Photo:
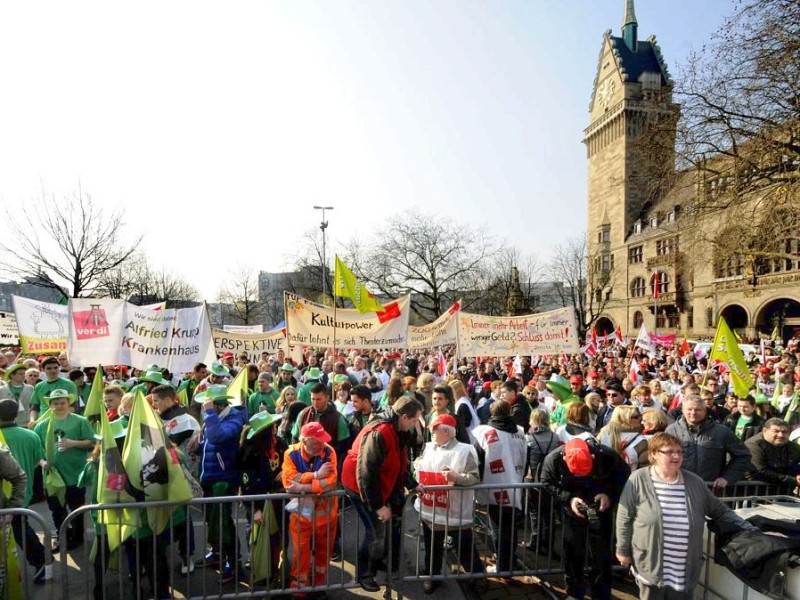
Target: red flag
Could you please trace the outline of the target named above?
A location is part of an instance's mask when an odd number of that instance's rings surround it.
[[[456,301],[449,310],[447,314],[453,314],[459,310],[460,310],[460,302]]]
[[[637,363],[635,359],[632,359],[630,365],[629,373],[628,376],[630,380],[635,384],[638,380]]]
[[[659,276],[659,272],[656,272],[653,277],[653,295],[655,299],[658,299],[660,294]]]
[[[388,304],[384,305],[385,310],[380,312],[375,312],[378,318],[380,323],[384,323],[400,316],[401,314],[397,300]]]
[[[448,371],[447,362],[443,354],[440,349],[439,354],[437,370],[439,376],[443,377],[447,377]]]
[[[622,334],[621,327],[619,324],[615,330],[615,335],[617,342],[617,343],[622,344],[623,338]]]
[[[591,342],[595,347],[596,349],[597,345],[597,333],[595,329],[593,328],[591,332]]]
[[[607,348],[608,346],[609,339],[608,338],[608,332],[606,332],[603,337],[603,346]]]
[[[690,351],[690,346],[686,337],[687,336],[684,336],[680,349],[680,355],[683,356]]]

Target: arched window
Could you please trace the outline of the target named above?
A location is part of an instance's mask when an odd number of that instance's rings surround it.
[[[660,296],[670,292],[670,282],[668,273],[662,272],[655,272],[650,280],[650,288],[651,296],[656,297],[656,285],[658,288],[658,295]]]
[[[642,297],[646,295],[646,283],[644,278],[640,277],[635,277],[632,281],[630,285],[630,294],[632,298]]]
[[[633,317],[633,329],[635,330],[641,328],[641,327],[643,323],[643,315],[641,311],[635,311]]]

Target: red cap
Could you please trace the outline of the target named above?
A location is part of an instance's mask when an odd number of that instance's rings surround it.
[[[456,419],[452,415],[448,414],[444,414],[439,416],[435,419],[431,425],[431,429],[434,430],[440,425],[446,425],[451,427],[456,428],[457,424]]]
[[[589,377],[598,378],[599,376],[599,375],[597,371],[590,371],[588,374]]]
[[[579,385],[583,383],[583,378],[579,375],[574,375],[570,377],[570,384],[577,384]]]
[[[232,358],[234,357],[233,353],[229,352],[225,352],[227,353],[223,353],[221,358],[223,359]]]
[[[331,437],[319,422],[310,422],[303,426],[300,431],[300,437],[309,438],[325,443],[331,442]]]
[[[772,371],[767,367],[762,367],[758,370],[762,374],[768,374]]]
[[[578,438],[573,438],[566,443],[564,449],[564,461],[572,474],[578,476],[587,476],[592,470],[592,456],[588,445],[585,440]]]
[[[487,381],[482,384],[482,388],[483,390],[487,390],[491,389],[491,382],[489,381]]]

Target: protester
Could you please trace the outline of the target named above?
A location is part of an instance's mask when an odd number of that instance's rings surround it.
[[[528,449],[526,480],[536,482],[540,480],[541,468],[546,456],[561,445],[561,439],[549,428],[549,412],[543,408],[537,408],[532,411],[529,431],[525,438]],[[526,543],[526,548],[546,552],[549,547],[549,516],[551,504],[547,495],[542,495],[539,489],[530,490],[528,501],[529,530],[530,536]]]
[[[733,431],[740,441],[744,442],[761,431],[764,422],[760,416],[756,413],[755,406],[755,399],[751,395],[737,400],[737,412],[730,415],[724,420],[724,425]]]
[[[51,356],[42,361],[42,368],[47,379],[36,384],[33,394],[30,400],[29,421],[28,427],[32,429],[36,426],[36,422],[41,414],[49,406],[47,400],[52,391],[59,389],[65,391],[77,399],[78,391],[74,383],[68,379],[60,376],[60,368],[58,359]]]
[[[95,443],[94,433],[89,423],[85,418],[70,411],[70,405],[76,403],[76,396],[61,388],[54,388],[44,400],[48,403],[52,413],[37,425],[34,430],[39,437],[45,450],[45,460],[41,465],[45,473],[45,486],[47,493],[47,502],[57,529],[60,530],[68,514],[67,507],[72,512],[85,504],[85,489],[78,487],[78,478],[85,465],[88,452],[92,449]],[[84,542],[83,520],[71,520],[66,536],[67,550],[73,550]],[[51,369],[59,364],[50,362],[47,367]],[[58,551],[59,546],[57,541],[54,545],[54,552]]]
[[[589,548],[589,578],[588,585],[591,597],[597,600],[611,600],[611,549],[613,508],[617,503],[630,470],[617,453],[597,443],[580,439],[572,439],[546,457],[542,468],[541,481],[561,509],[564,541],[564,560],[567,595],[572,598],[583,598],[586,592],[587,584],[584,571],[584,560]]]
[[[3,378],[7,385],[0,387],[0,401],[7,399],[11,399],[15,401],[17,405],[16,423],[20,425],[27,425],[31,400],[33,396],[34,387],[25,382],[25,367],[21,364],[15,364],[6,369]]]
[[[623,405],[615,409],[609,422],[598,434],[598,441],[602,444],[617,452],[633,471],[647,464],[647,452],[648,444],[647,439],[642,432],[642,419],[637,407]]]
[[[658,433],[650,439],[649,454],[652,466],[636,471],[626,484],[618,505],[616,523],[616,558],[624,567],[631,567],[642,599],[647,600],[672,598],[690,600],[699,579],[705,542],[703,538],[706,519],[733,525],[743,530],[758,530],[746,522],[712,494],[703,480],[690,471],[681,469],[684,451],[683,441],[667,433]]]
[[[195,402],[201,402],[204,416],[200,471],[200,481],[205,497],[222,497],[236,495],[240,476],[236,463],[240,435],[247,417],[245,407],[230,405],[231,396],[224,385],[213,385],[195,396]],[[223,503],[206,512],[206,518],[210,549],[200,563],[207,567],[220,567],[220,582],[225,583],[233,580],[237,566],[235,524],[232,518],[232,503]]]
[[[748,474],[754,479],[774,484],[779,487],[773,492],[777,494],[797,495],[797,490],[800,486],[800,445],[789,442],[789,425],[780,418],[771,418],[765,422],[762,431],[747,439],[745,445],[751,454],[752,469]]]
[[[468,573],[482,572],[482,565],[476,553],[472,534],[474,502],[474,495],[469,489],[456,491],[424,491],[414,504],[420,514],[425,552],[425,571],[432,576],[441,573],[445,547],[445,536],[451,536],[452,546],[457,549],[460,563]],[[415,463],[417,476],[422,485],[450,485],[462,488],[472,486],[480,482],[477,453],[471,445],[459,442],[455,439],[456,419],[451,415],[446,414],[438,417],[431,425],[433,441],[427,443],[421,457]],[[424,580],[423,589],[426,594],[432,593],[438,585],[438,581]]]
[[[522,494],[520,489],[508,489],[503,486],[522,482],[527,461],[527,447],[524,435],[525,429],[519,426],[513,413],[513,407],[505,401],[492,403],[488,424],[476,427],[473,431],[475,440],[474,445],[478,455],[482,482],[494,487],[481,495],[488,506],[489,515],[493,522],[496,534],[497,564],[486,572],[506,572],[512,569],[516,544],[517,521],[523,517],[522,508]],[[516,384],[510,387],[507,380],[505,385],[507,393],[515,391]],[[519,401],[527,405],[524,399]]]
[[[480,424],[480,421],[463,384],[460,380],[452,380],[449,384],[455,398],[455,416],[460,429],[466,430],[470,443],[474,443],[474,438],[471,431]]]
[[[375,593],[381,589],[375,579],[377,571],[386,557],[387,543],[391,539],[386,530],[394,516],[400,516],[405,501],[405,490],[420,491],[415,480],[411,477],[402,434],[414,428],[423,411],[422,405],[415,398],[403,397],[392,406],[380,409],[361,431],[348,452],[343,464],[341,481],[364,527],[364,537],[359,547],[356,569],[356,576],[363,590]],[[392,552],[392,560],[398,560],[399,549]]]
[[[705,481],[712,482],[714,489],[720,490],[743,479],[750,463],[750,453],[729,428],[706,419],[707,413],[705,404],[699,395],[694,395],[684,398],[682,408],[683,416],[677,421],[667,427],[666,432],[680,440],[684,451],[682,468],[695,474]]]
[[[282,470],[283,485],[287,492],[295,494],[313,494],[312,498],[304,495],[292,501],[295,505],[289,518],[289,534],[288,561],[290,565],[291,580],[290,587],[322,586],[326,584],[328,566],[337,528],[338,505],[336,497],[319,497],[324,493],[333,491],[336,487],[338,474],[336,453],[328,443],[332,439],[319,422],[309,422],[300,429],[299,442],[292,445],[285,451]],[[316,393],[316,385],[311,391],[312,399]]]
[[[26,480],[23,497],[17,506],[26,509],[30,504],[33,492],[33,474],[37,466],[44,461],[44,452],[41,440],[35,433],[22,426],[15,421],[18,415],[17,402],[11,399],[2,399],[0,403],[0,446],[6,446],[16,461],[26,474]],[[45,548],[31,526],[29,519],[23,519],[21,515],[14,515],[12,522],[12,529],[17,545],[25,551],[26,560],[34,569],[33,583],[45,583]]]

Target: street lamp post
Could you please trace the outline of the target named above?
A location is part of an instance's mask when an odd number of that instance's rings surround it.
[[[326,246],[326,230],[328,226],[328,223],[325,219],[325,211],[335,209],[331,206],[314,206],[313,209],[322,211],[322,220],[320,226],[322,233],[322,286],[323,296],[327,296],[327,284],[326,277],[327,273]]]

